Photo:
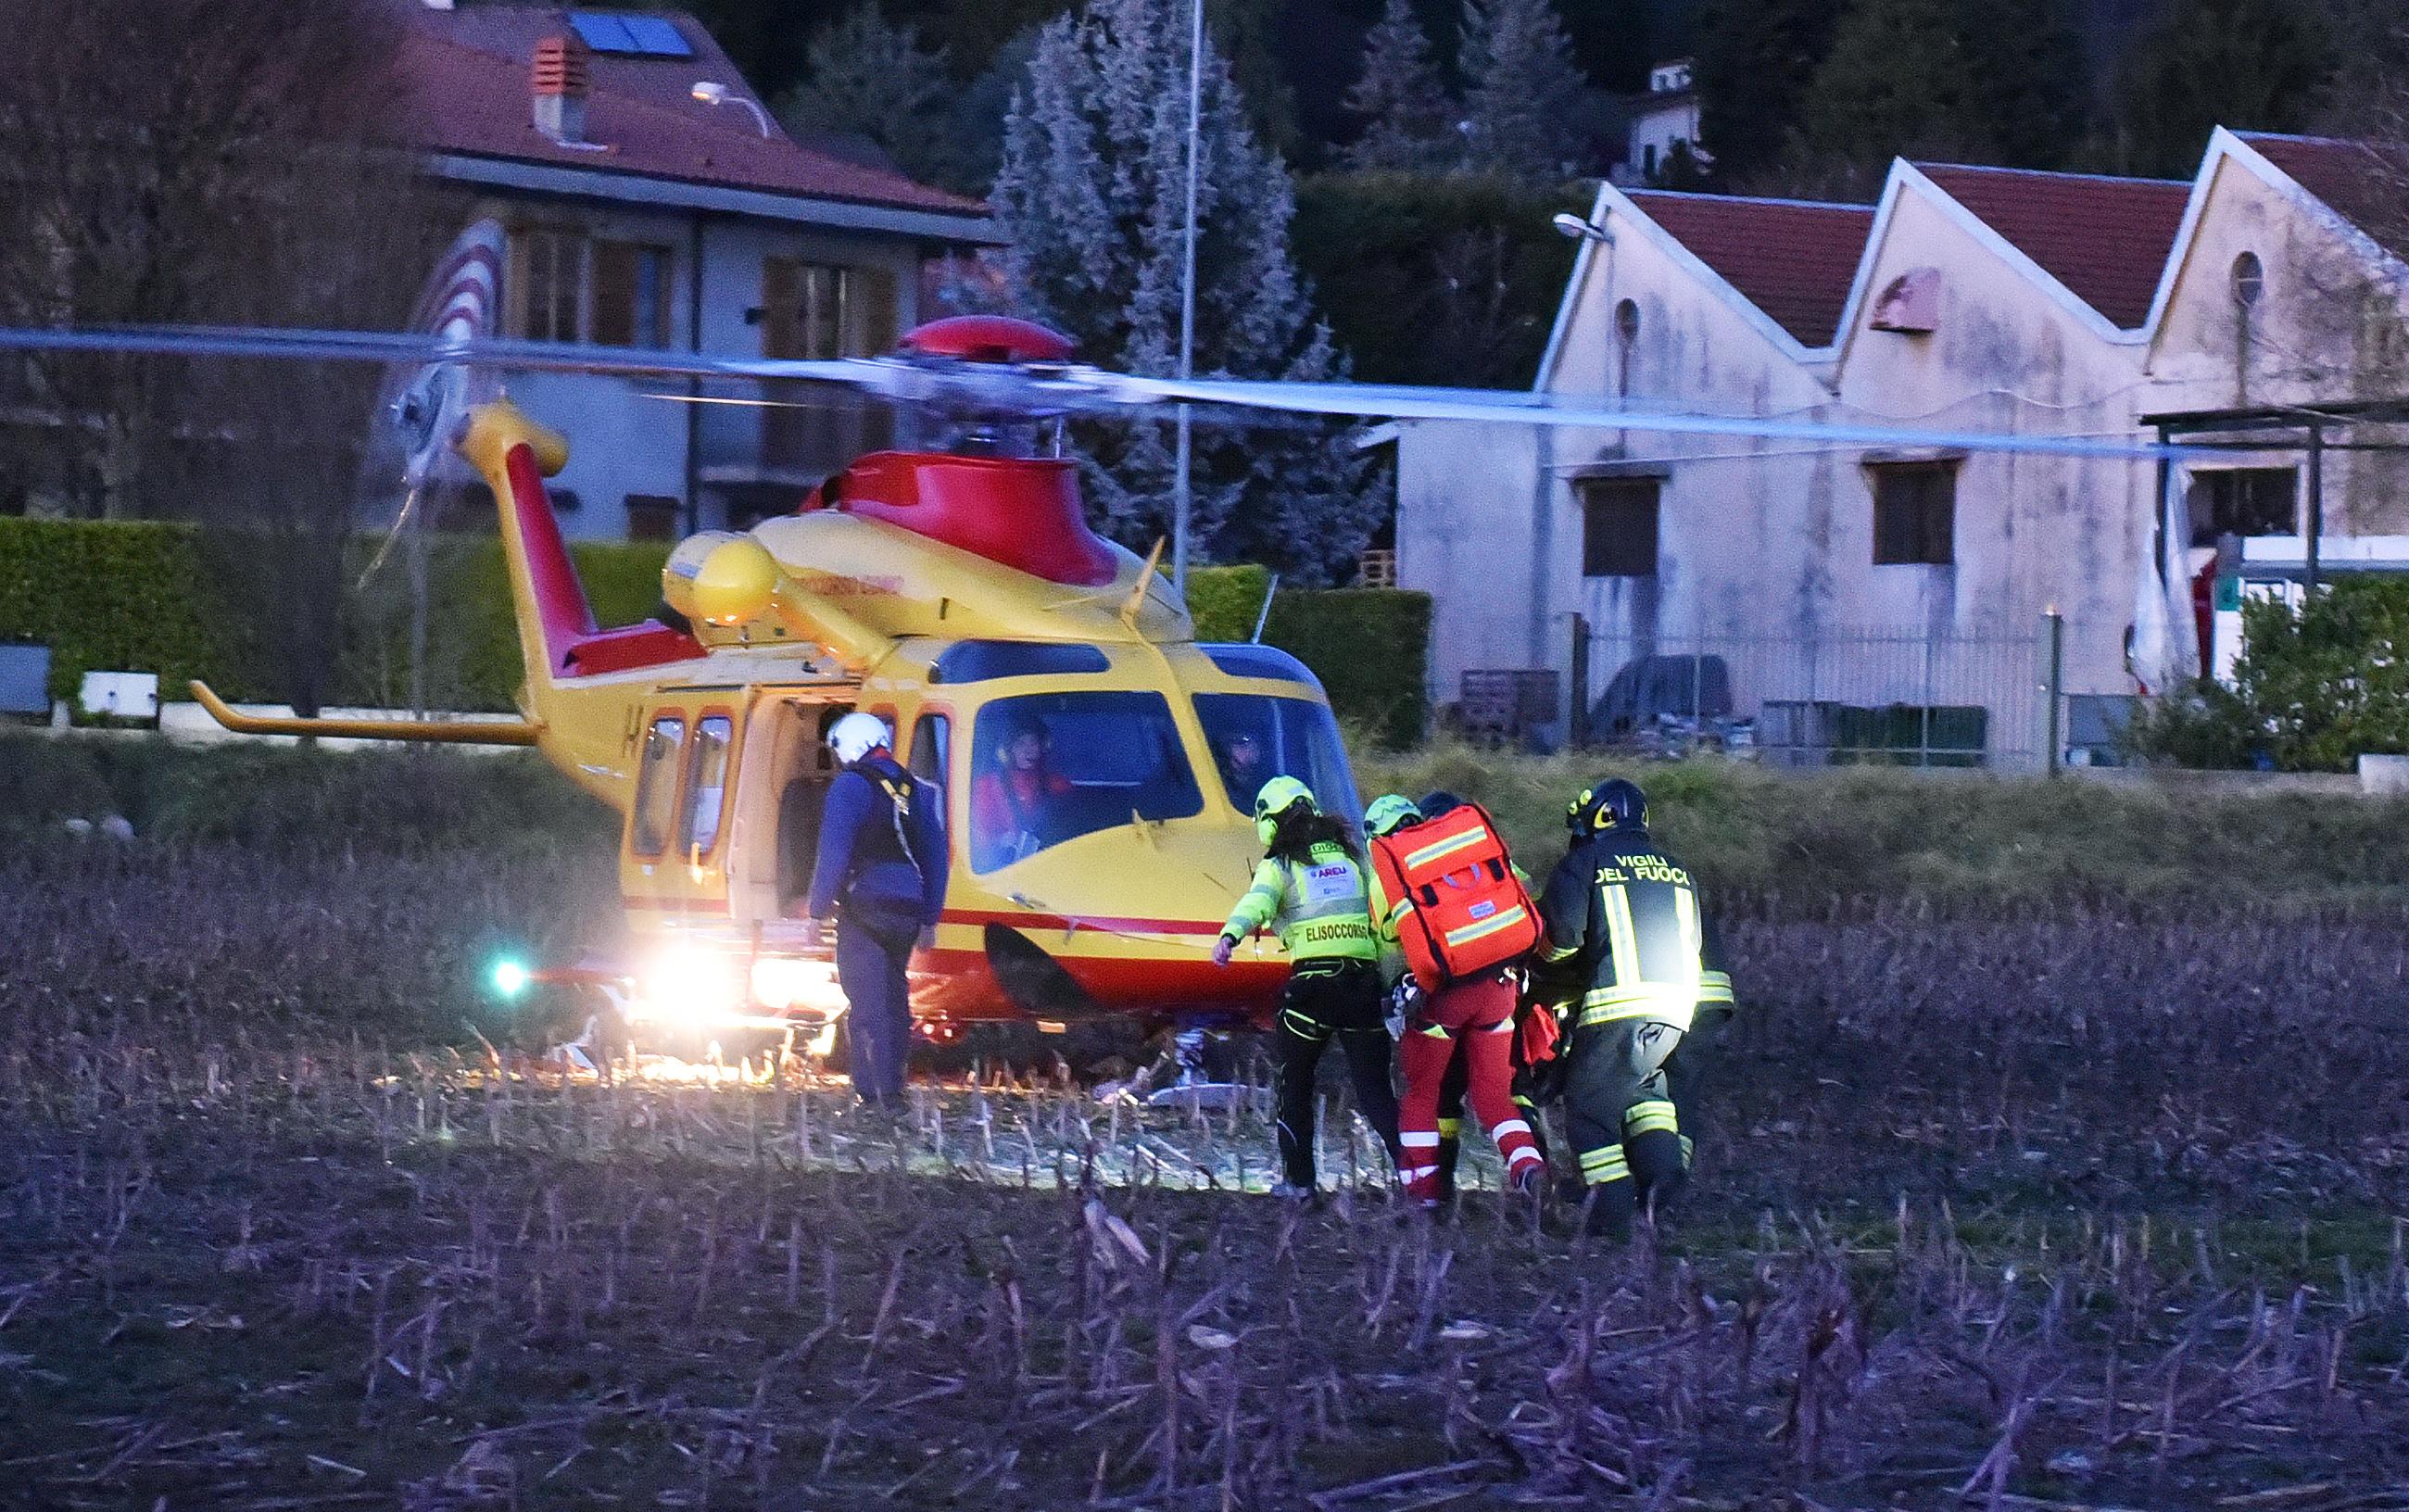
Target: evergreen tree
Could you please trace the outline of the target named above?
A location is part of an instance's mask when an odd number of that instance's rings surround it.
[[[1701,145],[1712,156],[1717,178],[1744,182],[1773,167],[1790,149],[1801,104],[1830,42],[1837,7],[1827,0],[1706,0],[1699,16],[1694,80],[1701,100]]]
[[[990,199],[1009,243],[1000,255],[1009,292],[1018,308],[1075,336],[1089,360],[1154,376],[1176,370],[1180,318],[1190,13],[1185,0],[1091,0],[1084,13],[1047,24],[1006,119],[1003,161]],[[1207,40],[1199,137],[1196,371],[1250,378],[1314,381],[1335,377],[1340,366],[1290,256],[1293,190],[1284,165],[1258,142],[1228,68]],[[1201,556],[1262,560],[1312,583],[1345,577],[1383,509],[1363,460],[1330,425],[1312,424],[1254,430],[1197,426],[1192,540]],[[1173,482],[1169,425],[1149,419],[1081,427],[1090,509],[1109,533],[1140,550],[1169,529]]]
[[[1975,79],[1977,120],[1985,124],[1998,162],[2009,166],[2053,169],[2070,166],[2086,136],[2091,95],[2087,58],[2068,0],[1958,0],[1959,22],[1968,62]]]
[[[2312,120],[2335,63],[2330,36],[2315,10],[2294,0],[2171,0],[2165,10],[2135,38],[2118,84],[2113,159],[2121,171],[2179,177],[2194,172],[2213,126],[2284,131],[2301,129]]]
[[[1829,52],[1815,72],[1803,108],[1801,127],[1813,155],[1871,174],[1895,156],[1985,162],[1993,151],[1989,123],[1958,29],[1953,0],[1854,0],[1837,29]]]
[[[816,32],[807,50],[808,70],[805,79],[774,103],[781,122],[798,134],[830,133],[858,136],[873,142],[912,176],[934,182],[961,182],[960,134],[949,105],[954,95],[944,49],[925,49],[915,26],[888,22],[876,0],[873,0]]]
[[[1382,19],[1367,36],[1363,71],[1346,97],[1349,109],[1368,121],[1361,137],[1346,151],[1347,166],[1357,170],[1427,170],[1445,166],[1457,153],[1454,104],[1444,89],[1428,37],[1414,12],[1411,0],[1389,0]]]
[[[1534,180],[1568,177],[1586,144],[1587,84],[1573,58],[1570,40],[1551,0],[1465,0],[1459,65],[1466,79],[1464,160],[1470,168]]]

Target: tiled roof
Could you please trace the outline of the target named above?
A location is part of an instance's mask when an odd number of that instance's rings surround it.
[[[2409,187],[2409,150],[2380,148],[2366,142],[2336,138],[2237,133],[2240,138],[2310,193],[2394,253],[2409,252],[2409,209],[2402,204],[2402,190]]]
[[[1650,218],[1803,345],[1819,348],[1833,340],[1870,230],[1874,213],[1869,207],[1637,190],[1628,196]]]
[[[535,45],[546,36],[570,35],[567,9],[520,5],[465,5],[450,12],[431,9],[418,0],[388,0],[400,22],[398,94],[387,127],[400,141],[422,150],[670,179],[779,194],[954,214],[985,215],[985,205],[913,180],[893,168],[870,165],[795,141],[779,132],[763,137],[749,109],[694,101],[689,93],[696,80],[722,80],[731,99],[755,99],[734,66],[699,22],[678,13],[661,12],[695,50],[693,57],[670,59],[596,53],[590,59],[584,147],[562,145],[533,127],[528,74]]]
[[[1916,166],[1932,182],[2119,328],[2136,328],[2145,324],[2192,191],[2189,181],[2128,179],[1919,163]]]

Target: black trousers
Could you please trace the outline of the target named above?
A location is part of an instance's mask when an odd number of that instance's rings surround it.
[[[1565,1094],[1569,1137],[1598,1220],[1619,1229],[1643,1204],[1660,1208],[1680,1188],[1688,1165],[1681,1124],[1666,1069],[1682,1042],[1684,1026],[1665,1020],[1636,1016],[1574,1030],[1569,1043]]]
[[[1705,1136],[1708,1122],[1702,1115],[1718,1058],[1715,1049],[1734,1015],[1734,1008],[1721,1005],[1700,1005],[1695,1012],[1693,1022],[1664,1068],[1668,1095],[1676,1106],[1684,1169],[1694,1168]]]
[[[1277,1141],[1286,1182],[1309,1188],[1314,1185],[1315,1076],[1325,1050],[1334,1039],[1346,1058],[1357,1106],[1394,1160],[1398,1126],[1398,1104],[1391,1075],[1392,1045],[1383,1019],[1379,975],[1370,962],[1305,960],[1296,967],[1286,986],[1275,1025]]]

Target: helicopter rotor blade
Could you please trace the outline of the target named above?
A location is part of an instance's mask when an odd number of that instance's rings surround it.
[[[1449,420],[1637,431],[1646,433],[1810,441],[1852,446],[2047,454],[2115,461],[2153,461],[2192,454],[2197,449],[2139,441],[1706,414],[1599,407],[1590,400],[1536,392],[1276,382],[1158,379],[1106,374],[1132,399],[1221,404],[1277,411],[1392,420]]]

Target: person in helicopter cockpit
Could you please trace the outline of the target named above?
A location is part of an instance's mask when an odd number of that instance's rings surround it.
[[[1047,843],[1055,828],[1054,817],[1074,790],[1070,780],[1051,767],[1048,733],[1044,721],[1031,716],[1014,723],[996,753],[997,767],[977,776],[972,794],[972,832],[983,853],[982,867],[1009,862],[1034,853]]]

